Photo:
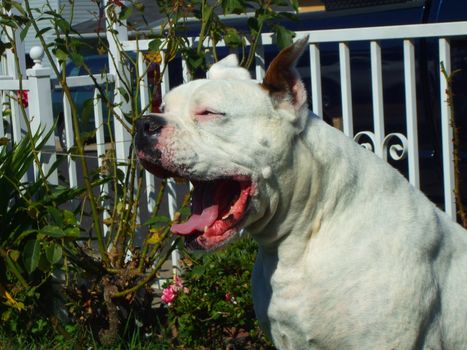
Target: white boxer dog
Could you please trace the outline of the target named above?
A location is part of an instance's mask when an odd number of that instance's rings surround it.
[[[147,170],[161,177],[184,177],[193,182],[192,214],[187,222],[172,226],[174,234],[186,236],[190,247],[212,251],[232,240],[244,227],[260,245],[252,280],[255,311],[261,325],[279,349],[467,349],[467,231],[452,221],[388,164],[315,116],[309,116],[305,89],[294,67],[308,43],[306,37],[282,52],[273,60],[262,83],[251,80],[247,71],[237,66],[234,55],[214,65],[209,74],[210,79],[195,80],[174,89],[165,96],[165,107],[162,113],[140,118],[135,142],[141,162]]]

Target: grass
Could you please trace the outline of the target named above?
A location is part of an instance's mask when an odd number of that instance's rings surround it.
[[[54,335],[52,331],[46,331],[38,335],[30,334],[32,335],[22,334],[21,332],[6,334],[6,331],[0,331],[0,349],[11,350],[104,350],[159,350],[174,349],[170,344],[170,339],[162,339],[154,337],[145,337],[137,332],[133,333],[128,339],[121,339],[115,344],[109,347],[101,346],[88,330],[74,330],[69,328],[76,328],[76,326],[67,326],[68,330],[74,331],[66,337],[59,335]]]

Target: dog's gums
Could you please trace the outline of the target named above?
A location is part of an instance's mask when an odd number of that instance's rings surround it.
[[[233,236],[239,229],[238,225],[244,216],[247,209],[248,202],[253,190],[252,181],[245,179],[238,180],[232,179],[220,179],[211,181],[193,181],[194,189],[192,199],[192,214],[185,223],[177,224],[173,225],[171,229],[173,233],[185,236],[191,236],[191,241],[195,240],[197,245],[204,249],[210,250],[217,247]]]

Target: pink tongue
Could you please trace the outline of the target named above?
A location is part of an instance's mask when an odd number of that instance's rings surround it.
[[[195,231],[199,231],[204,232],[205,227],[211,226],[218,217],[219,206],[217,204],[213,204],[203,210],[201,214],[194,214],[189,218],[187,222],[180,224],[175,224],[171,227],[171,231],[176,234],[183,235],[189,235]]]

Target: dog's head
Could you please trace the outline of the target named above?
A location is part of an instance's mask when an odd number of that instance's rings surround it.
[[[279,53],[268,69],[264,80],[261,84],[249,78],[248,71],[238,66],[235,56],[231,56],[213,65],[208,74],[208,79],[195,80],[174,89],[165,96],[162,113],[145,116],[139,120],[135,142],[139,159],[147,170],[160,177],[186,177],[193,183],[192,214],[187,222],[172,226],[172,232],[189,237],[191,247],[212,250],[231,240],[244,227],[249,227],[253,234],[267,224],[276,213],[280,200],[289,185],[287,174],[289,170],[292,144],[306,123],[307,115],[306,92],[295,69],[296,62],[305,49],[309,38],[304,38]]]

